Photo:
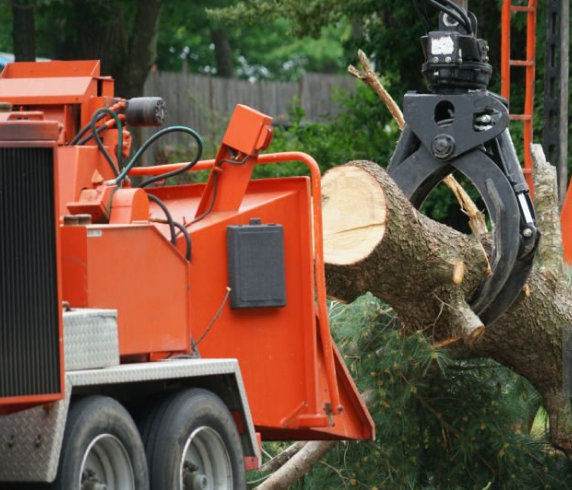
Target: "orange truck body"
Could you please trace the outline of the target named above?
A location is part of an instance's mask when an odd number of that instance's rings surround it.
[[[36,125],[53,136],[57,124],[56,141],[39,143],[52,146],[55,152],[58,235],[59,299],[73,308],[101,308],[117,310],[120,363],[156,362],[193,352],[192,339],[201,339],[198,349],[202,358],[233,358],[238,359],[256,431],[265,439],[370,439],[375,435],[372,420],[330,336],[327,311],[322,244],[320,178],[318,164],[305,153],[260,154],[272,140],[272,118],[244,106],[237,106],[215,160],[199,163],[194,169],[212,169],[208,182],[146,189],[108,184],[115,176],[94,144],[68,145],[80,128],[89,123],[94,110],[114,104],[112,80],[99,74],[99,61],[72,62],[20,63],[8,65],[0,77],[0,102],[11,102],[13,110],[0,121],[0,129]],[[228,304],[228,226],[246,226],[253,220],[283,226],[286,305],[280,307],[231,309]],[[299,159],[310,167],[311,177],[252,180],[251,175],[255,165]],[[192,260],[185,260],[185,237],[179,235],[175,246],[169,240],[169,229],[158,206],[147,197],[150,193],[164,201],[175,220],[186,225],[192,240]],[[61,382],[62,393],[45,396],[0,398],[0,407],[5,412],[62,398],[65,384]],[[116,129],[105,130],[103,142],[112,151],[118,140]],[[225,165],[223,161],[238,152],[246,157],[243,165]],[[132,170],[131,176],[165,172],[165,167]],[[207,217],[193,224],[193,220],[211,207]]]

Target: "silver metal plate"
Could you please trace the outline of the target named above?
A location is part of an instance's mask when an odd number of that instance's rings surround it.
[[[56,477],[70,398],[68,394],[65,399],[51,405],[48,410],[42,406],[0,417],[0,481],[9,481],[52,482]],[[66,382],[66,394],[71,393],[69,382]]]
[[[117,314],[115,310],[84,309],[77,309],[63,314],[64,326],[65,367],[66,372],[115,366],[119,365],[119,352]]]

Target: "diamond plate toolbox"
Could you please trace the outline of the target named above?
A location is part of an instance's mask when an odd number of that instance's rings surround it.
[[[117,314],[115,310],[83,309],[79,309],[63,313],[64,322],[65,368],[66,372],[115,366],[119,365],[119,350],[117,320]]]

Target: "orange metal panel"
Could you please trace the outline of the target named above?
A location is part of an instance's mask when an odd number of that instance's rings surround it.
[[[321,329],[322,339],[325,345],[325,368],[332,399],[332,412],[337,415],[340,411],[333,352],[333,344],[329,333],[328,314],[326,306],[326,291],[323,252],[323,239],[321,201],[321,189],[320,170],[315,160],[308,155],[300,152],[286,152],[281,153],[262,155],[258,156],[256,163],[261,164],[275,163],[293,161],[300,161],[307,165],[311,173],[313,224],[315,255],[316,283],[316,292]],[[218,170],[215,166],[220,160],[217,156],[216,160],[200,162],[191,169],[195,171],[212,168]],[[199,207],[205,210],[207,201],[205,197],[208,193],[212,194],[213,178],[213,171],[202,197]],[[163,166],[159,168],[155,167],[154,172],[163,172],[168,167],[171,171],[185,164]],[[181,220],[186,223],[191,221],[183,216]],[[137,176],[146,174],[138,171]],[[201,213],[197,212],[195,216]]]
[[[85,228],[87,236],[86,250],[87,306],[91,308],[103,308],[118,309],[119,341],[121,356],[158,352],[190,350],[189,313],[189,265],[178,251],[152,225],[98,226],[93,225]]]
[[[57,77],[96,77],[100,76],[100,60],[81,60],[72,62],[66,61],[32,62],[25,62],[11,63],[6,66],[0,76],[0,78],[34,78]]]
[[[112,210],[109,222],[112,224],[130,224],[134,222],[149,221],[149,201],[146,192],[142,189],[119,189],[113,194]]]
[[[326,320],[325,326],[328,343],[321,338],[321,328],[316,318],[314,260],[311,200],[308,178],[292,178],[251,181],[240,207],[236,212],[213,213],[190,228],[193,244],[191,275],[192,332],[195,339],[199,338],[209,329],[198,347],[203,357],[233,357],[239,360],[255,424],[265,438],[372,438],[373,425],[345,369],[334,365],[333,382],[327,376],[327,358],[334,353]],[[254,217],[262,219],[262,223],[278,223],[284,226],[287,307],[240,310],[231,310],[225,303],[221,317],[208,329],[225,298],[228,281],[226,246],[226,228],[232,224],[246,224]],[[166,203],[177,221],[188,222],[195,212],[204,185],[158,188],[151,191]],[[330,384],[343,387],[341,403],[347,409],[333,418],[336,425],[329,428],[329,410],[333,407]],[[161,226],[164,236],[168,236],[167,226]]]
[[[61,170],[59,180],[60,195],[59,208],[61,216],[71,213],[66,204],[73,202],[79,201],[81,191],[85,189],[93,189],[94,186],[100,184],[105,180],[111,180],[114,176],[107,161],[105,161],[101,154],[95,146],[88,147],[78,146],[66,146],[58,148],[58,157]]]
[[[63,297],[73,307],[106,308],[118,310],[118,318],[120,354],[126,356],[137,354],[149,355],[155,352],[190,352],[189,301],[189,275],[188,264],[177,250],[152,226],[94,226],[64,226],[62,230],[63,242]]]
[[[10,102],[19,110],[40,110],[44,112],[47,119],[58,121],[62,126],[61,143],[68,143],[79,130],[78,124],[84,126],[89,122],[94,111],[100,107],[113,105],[113,80],[106,77],[100,77],[100,68],[99,61],[50,61],[52,62],[30,63],[21,62],[8,64],[0,75],[0,93],[2,102]]]
[[[94,97],[96,94],[96,88],[93,84],[93,79],[89,77],[75,78],[54,78],[24,79],[6,79],[0,78],[0,92],[3,98],[7,98],[14,104],[22,104],[35,103],[40,97],[43,104],[54,103],[62,103],[81,102],[80,98],[89,92],[91,87]]]
[[[62,247],[61,259],[62,267],[62,299],[77,308],[88,308],[87,261],[87,235],[85,226],[61,226],[61,232]]]
[[[572,264],[572,182],[570,182],[561,213],[561,219],[562,237],[564,252],[564,258],[567,264]]]

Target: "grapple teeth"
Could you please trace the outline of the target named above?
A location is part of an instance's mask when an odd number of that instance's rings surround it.
[[[415,109],[415,94],[408,94],[409,109],[406,113],[406,126],[397,147],[388,170],[393,179],[415,207],[420,208],[435,186],[454,171],[459,171],[474,185],[485,203],[492,226],[492,250],[490,260],[492,274],[485,278],[471,301],[471,306],[486,326],[491,324],[509,308],[522,291],[531,268],[540,237],[535,221],[534,211],[521,168],[505,124],[509,120],[505,109],[500,125],[486,137],[481,133],[476,139],[473,133],[467,138],[474,143],[468,146],[465,141],[455,147],[464,149],[461,154],[454,150],[450,159],[436,153],[433,135],[435,129],[433,124],[420,124],[421,113]],[[474,120],[474,104],[460,103],[460,97],[479,100],[478,108],[488,104],[498,108],[498,99],[495,95],[481,94],[475,99],[474,94],[445,96],[441,95],[421,95],[422,106],[436,106],[446,100],[462,112],[455,110],[456,116],[440,129],[439,135],[445,134],[453,140],[461,141],[468,129],[463,126],[467,120]],[[408,117],[414,121],[411,125]]]

